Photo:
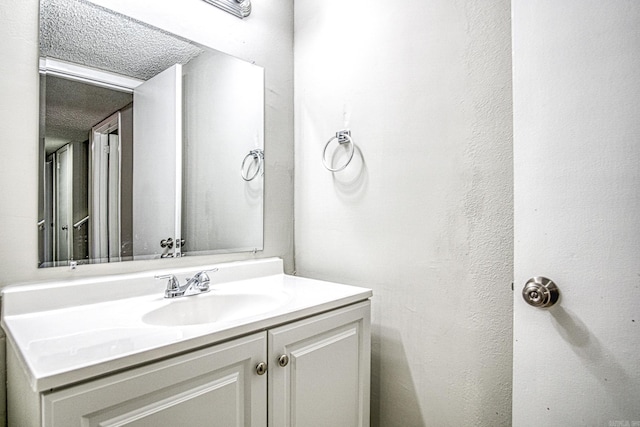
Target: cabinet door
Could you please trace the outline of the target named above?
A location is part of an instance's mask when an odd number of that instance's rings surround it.
[[[258,363],[265,361],[266,351],[266,334],[263,332],[174,358],[69,388],[43,395],[43,426],[48,427],[156,427],[160,426],[219,427],[266,427],[266,375],[258,375],[255,368]]]
[[[268,332],[269,348],[269,425],[275,427],[369,427],[370,363],[370,301],[358,304],[273,329]],[[284,355],[289,359],[284,368],[279,362],[279,358]]]

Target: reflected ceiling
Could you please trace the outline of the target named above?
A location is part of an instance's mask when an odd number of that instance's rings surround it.
[[[132,102],[132,94],[122,92],[52,76],[46,76],[46,107],[45,118],[46,122],[45,149],[47,153],[54,151],[68,142],[81,142],[87,140],[90,129],[114,112],[119,110]]]
[[[116,14],[92,3],[81,1],[55,0],[41,0],[40,32],[40,56],[54,58],[104,70],[144,80],[154,76],[165,69],[177,63],[186,63],[203,52],[200,47],[155,28],[150,27],[123,15]]]

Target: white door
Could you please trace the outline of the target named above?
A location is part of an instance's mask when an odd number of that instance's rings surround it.
[[[135,258],[152,257],[164,251],[160,246],[161,240],[179,239],[180,229],[182,142],[182,65],[176,64],[138,86],[134,91],[133,132],[134,136],[133,155],[133,252]],[[179,254],[179,249],[174,244],[172,248],[164,248],[165,255]]]
[[[536,1],[514,0],[512,4],[514,69],[515,261],[514,328],[513,426],[640,426],[640,74],[640,1],[553,0]],[[550,308],[535,308],[526,304],[521,293],[524,284],[531,276],[545,276],[555,281],[560,291],[560,301]]]

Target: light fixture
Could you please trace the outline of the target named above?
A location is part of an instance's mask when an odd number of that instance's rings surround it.
[[[248,16],[251,12],[251,0],[202,0],[242,19]]]

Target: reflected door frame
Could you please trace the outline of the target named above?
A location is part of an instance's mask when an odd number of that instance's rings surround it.
[[[121,112],[116,112],[91,129],[90,138],[89,185],[89,205],[90,209],[89,220],[89,258],[106,262],[121,261],[121,224],[120,220],[121,202],[121,154],[119,137],[113,134],[121,129]]]
[[[73,195],[73,178],[72,173],[73,163],[73,148],[71,144],[66,144],[55,152],[54,158],[53,181],[54,188],[53,197],[53,206],[55,206],[53,213],[53,257],[54,265],[61,265],[73,259],[72,231]]]

